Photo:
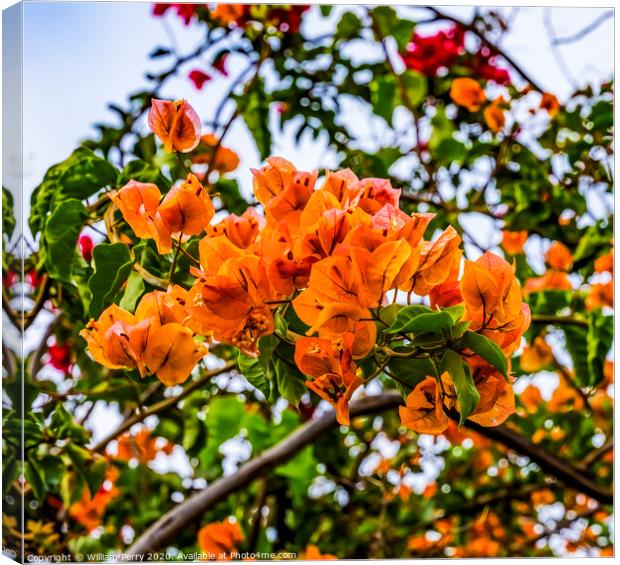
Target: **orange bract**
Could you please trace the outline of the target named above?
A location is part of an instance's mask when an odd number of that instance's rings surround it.
[[[167,151],[189,152],[196,148],[200,140],[200,132],[201,126],[199,117],[191,105],[184,100],[171,101],[152,99],[148,117],[149,126],[154,133],[162,142]]]
[[[143,464],[153,460],[160,451],[167,454],[171,454],[174,445],[166,440],[158,441],[158,438],[152,436],[149,428],[142,428],[137,434],[133,435],[129,433],[124,434],[118,438],[118,444],[116,458],[125,461],[136,459]]]
[[[454,78],[450,91],[450,97],[456,104],[464,107],[473,112],[479,110],[481,106],[486,100],[484,92],[480,84],[474,79],[468,77]]]
[[[192,163],[209,165],[211,169],[223,174],[234,171],[238,166],[240,161],[238,155],[232,150],[226,147],[220,145],[219,141],[215,135],[211,134],[207,134],[200,137],[200,142],[196,150],[198,152],[191,157]]]
[[[557,241],[552,243],[545,256],[546,263],[551,269],[559,271],[568,271],[572,268],[573,260],[572,255],[565,245]]]
[[[546,110],[552,118],[559,112],[560,108],[560,104],[556,96],[550,93],[543,93],[540,104],[540,108]]]
[[[176,185],[166,193],[160,203],[161,194],[157,186],[153,184],[139,183],[132,180],[118,191],[113,191],[108,195],[119,208],[125,220],[139,237],[145,239],[155,239],[159,253],[169,253],[172,249],[172,238],[179,239],[184,236],[198,235],[205,229],[213,217],[215,212],[211,199],[195,175],[189,173],[186,180]]]
[[[143,377],[148,374],[155,374],[165,385],[170,386],[184,382],[188,377],[196,362],[206,354],[207,350],[202,344],[195,341],[191,330],[181,323],[186,315],[184,310],[180,310],[172,295],[156,291],[143,297],[134,315],[114,305],[107,308],[96,321],[92,319],[80,334],[87,342],[90,353],[97,362],[111,369],[137,369]]]
[[[312,544],[308,544],[305,550],[305,554],[303,555],[303,559],[308,560],[333,560],[338,558],[335,555],[329,554],[323,554],[318,547]]]
[[[514,275],[513,268],[503,259],[489,252],[487,252],[475,262],[466,261],[463,275],[460,281],[460,287],[466,309],[465,318],[472,321],[470,329],[477,331],[496,342],[508,356],[518,348],[522,336],[530,324],[530,308],[522,302],[520,287]]]
[[[528,231],[511,231],[503,230],[502,233],[503,236],[501,246],[509,255],[515,255],[523,253],[523,246],[528,238]]]
[[[352,360],[352,351],[353,335],[349,333],[344,333],[341,339],[301,338],[296,341],[295,361],[299,369],[306,375],[315,379],[305,383],[308,387],[335,407],[338,422],[343,425],[349,425],[349,401],[353,393],[364,382],[356,374],[356,367]]]
[[[501,106],[504,102],[503,98],[500,97],[485,108],[483,112],[483,116],[486,123],[490,130],[496,133],[501,131],[504,128],[506,119],[504,111]]]
[[[201,551],[208,554],[208,560],[227,560],[231,559],[230,554],[237,549],[238,544],[244,540],[243,534],[237,522],[236,523],[229,519],[219,523],[211,523],[201,528],[198,533],[198,545]]]

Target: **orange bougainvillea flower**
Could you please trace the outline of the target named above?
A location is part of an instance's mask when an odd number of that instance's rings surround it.
[[[215,8],[211,10],[210,15],[212,19],[226,25],[235,24],[243,18],[250,6],[251,5],[237,4],[231,4],[222,3],[216,4]]]
[[[508,356],[518,348],[522,336],[530,324],[530,308],[522,302],[521,292],[512,267],[503,259],[487,251],[476,262],[466,261],[460,285],[466,311],[464,319],[472,321],[470,329],[480,332],[497,343]]]
[[[613,250],[607,254],[601,256],[596,259],[594,263],[594,268],[595,272],[599,273],[608,272],[613,273],[614,263],[614,254]]]
[[[215,212],[211,199],[195,175],[189,173],[186,180],[174,186],[165,196],[155,212],[153,219],[154,235],[160,253],[169,252],[172,248],[172,238],[178,238],[185,236],[198,235],[204,230],[214,216]]]
[[[209,165],[211,169],[223,174],[234,171],[238,166],[240,161],[238,155],[232,150],[221,145],[217,137],[212,134],[205,134],[200,139],[200,143],[191,159],[193,164],[198,164]]]
[[[528,373],[532,373],[541,370],[550,364],[554,359],[553,353],[550,347],[542,336],[537,336],[532,343],[526,346],[520,358],[520,366],[522,370]]]
[[[566,246],[562,242],[554,241],[545,254],[545,262],[550,268],[557,271],[563,271],[568,272],[572,268],[573,262],[572,255]]]
[[[282,221],[291,229],[296,230],[302,211],[312,194],[317,177],[317,170],[311,173],[299,171],[287,160],[277,157],[267,158],[267,164],[260,169],[252,170],[254,193],[259,202],[264,205],[267,218],[276,221]]]
[[[334,555],[330,554],[323,554],[317,546],[312,544],[308,544],[302,557],[305,560],[333,560],[338,558]]]
[[[560,109],[560,104],[556,96],[550,93],[543,93],[540,104],[540,108],[547,111],[551,117],[555,117],[558,113]]]
[[[434,242],[422,242],[420,246],[420,257],[419,262],[412,278],[398,287],[407,293],[412,291],[421,296],[427,295],[433,288],[443,283],[457,278],[462,252],[459,248],[461,238],[453,227],[449,226]]]
[[[222,522],[209,524],[201,528],[198,533],[198,545],[201,551],[206,554],[208,560],[231,560],[231,553],[236,552],[238,545],[245,539],[238,523],[229,518]]]
[[[450,91],[450,97],[457,105],[465,107],[471,112],[478,111],[486,99],[484,92],[478,81],[468,77],[455,78],[452,84]]]
[[[174,445],[162,438],[156,438],[151,435],[151,431],[144,426],[137,434],[125,433],[118,438],[118,442],[116,458],[125,461],[136,459],[142,464],[144,464],[155,459],[157,453],[162,452],[168,455],[172,453]]]
[[[106,471],[105,480],[97,492],[92,497],[86,487],[84,490],[82,499],[70,506],[68,512],[70,517],[77,521],[89,532],[98,527],[101,523],[107,507],[112,500],[119,495],[119,491],[114,485],[119,473],[116,467],[109,467]]]
[[[185,314],[171,298],[162,293],[145,294],[138,306],[134,315],[114,305],[107,308],[100,316],[98,320],[90,320],[86,328],[79,333],[87,342],[90,353],[97,362],[111,369],[137,369],[143,377],[148,374],[155,374],[165,385],[170,386],[184,382],[189,376],[196,362],[207,353],[206,346],[194,340],[192,330],[181,323]]]
[[[191,105],[184,100],[171,101],[152,99],[148,117],[148,124],[151,129],[164,145],[165,149],[170,152],[175,151],[186,153],[195,149],[199,142],[201,126],[199,117]]]
[[[515,255],[523,253],[523,246],[528,238],[528,231],[514,231],[502,230],[502,241],[501,245],[505,252],[511,255]]]
[[[432,377],[428,377],[420,382],[406,398],[406,406],[399,407],[400,418],[403,425],[419,433],[423,433],[437,435],[446,430],[449,421],[443,410],[441,391],[436,379]],[[444,373],[442,379],[449,379],[448,373]]]
[[[503,97],[499,97],[486,107],[483,112],[483,115],[485,122],[491,131],[495,133],[499,132],[504,128],[506,119],[504,109],[501,107],[506,104]]]
[[[528,294],[545,290],[572,290],[572,284],[568,275],[566,272],[549,270],[541,277],[529,278],[523,288],[523,294],[527,296]]]
[[[337,420],[341,425],[350,425],[349,412],[349,402],[353,393],[364,382],[356,374],[357,369],[352,360],[352,352],[353,334],[345,333],[341,339],[300,338],[296,341],[295,356],[295,361],[300,371],[306,375],[314,378],[314,380],[305,382],[307,386],[325,400],[335,407]]]
[[[509,416],[515,412],[515,404],[514,393],[512,387],[506,380],[501,373],[493,368],[486,366],[475,368],[473,376],[474,382],[480,395],[480,399],[475,409],[467,418],[483,426],[492,427],[502,424]]]
[[[169,253],[172,249],[172,239],[199,234],[207,227],[215,212],[211,199],[194,174],[189,173],[186,180],[174,186],[160,202],[161,194],[157,186],[153,184],[130,181],[118,191],[111,191],[109,196],[122,212],[124,220],[128,223],[138,237],[145,239],[155,239],[159,253]]]
[[[143,183],[131,180],[118,191],[110,191],[109,196],[119,209],[123,215],[123,217],[133,230],[137,237],[142,238],[153,238],[153,224],[152,219],[161,199],[161,193],[157,185],[150,183]]]
[[[605,283],[596,283],[592,284],[585,301],[587,310],[592,310],[604,307],[613,307],[614,293],[613,281],[611,280]]]

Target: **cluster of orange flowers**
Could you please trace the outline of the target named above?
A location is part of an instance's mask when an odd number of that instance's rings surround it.
[[[470,322],[469,328],[485,336],[496,343],[508,358],[519,346],[523,335],[529,326],[531,320],[529,308],[522,300],[520,288],[512,267],[503,259],[488,252],[474,262],[466,261],[461,279],[445,282],[433,290],[430,301],[435,305],[445,307],[461,304],[466,308],[463,319]],[[450,410],[457,407],[454,386],[448,373],[444,371],[439,380],[429,377],[419,383],[407,397],[406,406],[400,408],[401,419],[405,425],[419,432],[434,434],[442,433],[447,429],[449,420],[444,411],[444,407]],[[466,357],[480,399],[475,409],[467,418],[484,426],[497,426],[516,410],[513,389],[500,372],[477,355]]]
[[[137,369],[142,377],[153,373],[168,387],[185,381],[196,363],[200,359],[207,353],[207,348],[195,339],[192,330],[184,325],[185,311],[166,293],[157,290],[144,295],[133,314],[113,304],[102,313],[98,320],[90,320],[86,328],[79,333],[87,342],[89,350],[95,361],[110,369],[121,369],[126,368]]]
[[[252,170],[254,194],[264,210],[264,217],[250,207],[241,217],[231,214],[212,226],[213,206],[205,189],[193,173],[162,198],[156,186],[132,181],[110,196],[138,237],[155,239],[161,253],[181,245],[184,236],[206,233],[199,243],[199,267],[189,270],[196,278],[190,289],[172,284],[166,292],[156,291],[144,296],[133,315],[113,304],[82,332],[95,359],[109,368],[137,368],[141,375],[154,374],[168,386],[183,382],[207,350],[201,339],[234,345],[248,355],[258,356],[258,339],[275,331],[274,311],[291,304],[300,320],[308,326],[307,337],[297,337],[295,359],[300,370],[311,379],[307,386],[336,407],[339,423],[349,424],[348,403],[354,391],[363,383],[355,360],[366,357],[376,345],[378,308],[384,305],[388,291],[429,296],[432,308],[462,304],[471,329],[489,337],[509,356],[516,348],[529,322],[529,311],[523,303],[513,269],[502,259],[488,252],[476,262],[466,262],[463,277],[459,280],[462,254],[458,232],[451,225],[434,240],[424,240],[424,233],[434,214],[420,213],[407,214],[399,209],[400,190],[393,188],[388,180],[372,178],[359,179],[350,169],[327,173],[321,186],[317,188],[317,172],[298,171],[289,161],[273,156],[260,170]],[[412,392],[402,413],[405,424],[417,430],[436,433],[445,428],[444,392],[454,389],[446,373],[439,384],[434,378],[424,381]],[[481,400],[474,417],[490,426],[504,419],[514,403],[511,388],[501,375],[478,356],[468,357]],[[179,151],[198,146],[200,132],[188,133],[194,112],[186,102],[153,101],[151,124],[165,146]]]
[[[492,101],[488,101],[482,86],[477,80],[469,77],[460,77],[453,80],[449,94],[454,103],[465,108],[471,112],[477,112],[482,109],[483,117],[490,130],[496,133],[502,131],[505,125],[506,119],[505,112],[509,107],[508,103],[501,95]],[[550,117],[554,117],[559,112],[560,104],[557,98],[552,93],[543,93],[540,102],[540,109],[547,111]]]

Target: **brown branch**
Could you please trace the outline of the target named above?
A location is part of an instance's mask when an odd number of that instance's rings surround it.
[[[291,458],[304,447],[312,443],[323,433],[337,424],[334,411],[331,411],[320,418],[306,423],[282,441],[240,467],[235,474],[219,478],[202,491],[195,494],[165,514],[146,531],[126,552],[128,556],[137,556],[160,548],[190,523],[194,522],[205,512],[234,492],[245,487],[255,480],[265,475],[274,468]],[[353,403],[350,410],[351,416],[365,415],[395,408],[402,402],[402,397],[397,393],[390,393],[379,396],[370,396]]]
[[[589,471],[591,466],[595,464],[599,459],[614,448],[614,443],[613,438],[610,438],[601,446],[586,455],[581,462],[578,467],[585,472]]]
[[[141,555],[158,549],[186,526],[232,493],[247,486],[256,479],[266,475],[271,470],[292,457],[326,431],[337,424],[333,410],[319,419],[306,423],[278,444],[241,466],[234,475],[219,478],[204,490],[195,494],[165,514],[150,527],[127,551],[129,556]],[[603,504],[612,504],[614,495],[596,483],[565,460],[534,445],[527,438],[503,425],[495,428],[486,428],[467,420],[466,426],[484,436],[502,443],[526,456],[541,467],[542,471],[551,474],[567,485],[596,499]],[[351,409],[351,417],[392,409],[402,404],[401,394],[391,391],[378,396],[366,397],[352,404]]]
[[[566,316],[544,315],[540,314],[533,314],[531,317],[531,321],[537,323],[544,323],[556,325],[573,325],[583,327],[588,327],[588,320],[582,319]]]
[[[124,420],[117,429],[113,431],[91,448],[91,452],[103,452],[109,443],[128,430],[134,425],[143,421],[149,416],[157,414],[173,406],[206,383],[207,381],[216,376],[231,370],[236,366],[236,362],[228,362],[227,364],[219,368],[204,374],[203,376],[185,386],[184,391],[175,396],[166,398],[154,404],[147,409]]]
[[[569,462],[554,453],[549,452],[534,444],[526,437],[503,425],[496,427],[484,427],[471,421],[467,420],[464,426],[479,433],[484,436],[499,442],[512,449],[526,456],[540,467],[542,471],[555,477],[569,487],[577,490],[597,500],[603,504],[613,504],[613,492],[600,485]],[[458,415],[451,414],[451,418],[458,420]]]

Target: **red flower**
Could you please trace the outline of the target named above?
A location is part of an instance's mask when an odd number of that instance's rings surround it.
[[[43,280],[44,276],[42,273],[39,273],[34,269],[27,272],[25,276],[26,281],[34,288],[39,287]]]
[[[226,61],[229,55],[225,53],[219,57],[218,58],[213,64],[212,66],[219,72],[224,76],[228,76],[228,72],[226,68]]]
[[[10,289],[10,288],[18,282],[19,282],[20,277],[19,277],[18,273],[9,270],[7,274],[2,276],[2,281],[3,287]]]
[[[168,10],[169,9],[173,7],[173,4],[169,3],[156,3],[154,4],[153,5],[152,12],[154,16],[159,17],[163,16]]]
[[[188,75],[190,79],[198,90],[202,89],[205,83],[211,80],[211,76],[198,69],[194,69]]]
[[[405,52],[400,54],[407,68],[416,70],[428,76],[435,76],[439,69],[450,67],[464,51],[465,30],[457,25],[448,30],[439,32],[431,36],[421,36],[415,33]]]
[[[63,372],[65,375],[69,375],[71,371],[71,350],[68,343],[59,346],[56,342],[48,347],[49,360],[49,364],[56,369]]]
[[[182,18],[186,26],[189,25],[192,19],[195,14],[197,6],[193,4],[179,3],[176,4],[178,16]]]
[[[196,12],[196,4],[176,3],[155,3],[153,6],[152,12],[154,16],[159,17],[163,16],[169,9],[176,7],[177,15],[183,19],[185,26],[189,25]]]
[[[83,234],[79,236],[78,244],[82,256],[87,263],[90,263],[92,260],[92,253],[94,246],[92,239],[87,234]]]

